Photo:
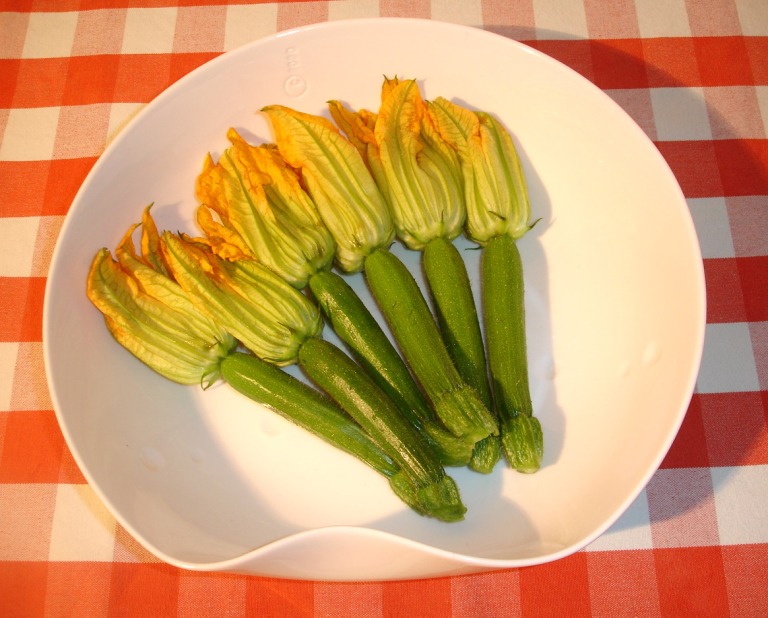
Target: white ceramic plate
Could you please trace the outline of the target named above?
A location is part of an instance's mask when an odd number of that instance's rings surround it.
[[[636,497],[660,463],[677,432],[692,393],[702,348],[705,304],[701,257],[686,203],[668,167],[638,126],[601,91],[561,64],[519,43],[476,29],[428,21],[380,19],[329,23],[281,33],[219,57],[179,81],[144,109],[109,146],[78,193],[65,222],[51,266],[44,313],[45,360],[54,405],[68,445],[91,486],[122,525],[150,551],[169,563],[190,569],[236,571],[280,577],[349,580],[423,577],[545,563],[577,551],[606,530]],[[414,515],[395,499],[382,479],[362,465],[222,386],[203,392],[169,383],[143,366],[114,342],[83,292],[89,263],[99,246],[113,247],[150,201],[160,227],[193,231],[194,183],[207,151],[217,154],[226,146],[225,131],[232,125],[254,141],[272,139],[259,107],[276,102],[321,114],[326,100],[337,97],[355,107],[377,107],[382,75],[418,78],[427,98],[442,95],[494,113],[514,132],[529,181],[533,213],[543,221],[519,243],[525,264],[532,395],[545,432],[546,454],[541,472],[527,477],[500,467],[489,476],[453,470],[469,509],[465,522],[446,524]],[[477,252],[467,252],[471,273],[475,273]],[[415,266],[415,255],[401,252]]]

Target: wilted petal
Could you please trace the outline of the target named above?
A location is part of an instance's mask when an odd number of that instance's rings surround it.
[[[212,209],[220,216],[221,224],[199,212],[198,220],[210,241],[215,252],[226,259],[237,259],[238,252],[250,255],[288,280],[297,287],[304,287],[309,277],[331,263],[335,249],[333,238],[324,225],[312,201],[302,187],[296,171],[289,167],[275,148],[270,146],[251,146],[233,128],[228,133],[232,146],[225,151],[216,165],[209,156],[197,181],[197,194],[203,205]]]
[[[204,239],[215,253],[222,258],[230,261],[242,259],[253,259],[254,255],[241,235],[229,227],[215,220],[211,209],[204,204],[198,207],[196,214],[196,222],[205,235]]]
[[[143,210],[141,225],[141,254],[144,260],[158,272],[168,275],[167,267],[163,262],[159,250],[159,233],[155,222],[151,214],[151,204]]]
[[[352,111],[339,100],[329,100],[328,105],[330,114],[337,126],[357,149],[366,162],[368,158],[370,146],[377,150],[373,129],[375,125],[376,115],[366,110]]]

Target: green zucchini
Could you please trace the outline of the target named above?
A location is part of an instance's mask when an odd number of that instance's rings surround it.
[[[339,348],[325,340],[314,337],[306,340],[299,350],[299,365],[313,382],[361,425],[366,432],[399,466],[417,488],[418,499],[427,514],[445,521],[457,521],[463,519],[466,508],[462,502],[455,481],[447,475],[436,453],[420,432],[404,418],[395,404],[357,364]]]
[[[413,374],[422,387],[438,417],[448,430],[458,437],[468,440],[473,444],[487,436],[498,432],[496,421],[475,390],[462,379],[449,354],[427,303],[416,281],[402,261],[386,249],[377,249],[366,258],[364,274],[372,293],[386,320],[401,351]]]
[[[220,367],[221,376],[233,389],[252,400],[259,403],[332,445],[355,457],[389,480],[390,486],[402,501],[419,514],[428,515],[421,503],[418,493],[418,488],[386,452],[375,443],[361,427],[330,398],[274,365],[251,354],[236,352],[222,359]]]
[[[336,447],[348,452],[388,478],[395,474],[399,469],[390,456],[382,449],[345,413],[327,397],[278,367],[251,354],[236,352],[222,359],[220,366],[222,378],[237,391],[251,399],[258,402]]]
[[[421,430],[437,451],[442,465],[455,466],[468,464],[472,453],[472,445],[456,437],[441,426],[436,416],[397,350],[372,314],[344,278],[332,272],[324,271],[312,276],[309,281],[309,287],[335,333],[348,347],[352,355],[378,385],[398,407],[403,415],[417,428]]]
[[[515,240],[510,235],[500,235],[489,240],[483,249],[481,268],[483,313],[487,344],[487,351],[495,403],[501,426],[502,447],[511,467],[522,472],[534,472],[540,468],[543,451],[543,437],[540,423],[533,413],[529,385],[525,323],[523,270],[521,257]]]
[[[323,271],[312,276],[308,282],[312,293],[337,336],[348,345],[353,355],[377,383],[399,406],[415,426],[420,427],[423,423],[434,419],[434,413],[429,407],[403,360],[379,324],[363,302],[344,278],[330,271]]]
[[[454,243],[443,237],[438,237],[428,242],[423,251],[422,261],[426,281],[433,303],[436,319],[449,353],[459,373],[466,382],[475,389],[487,408],[493,412],[493,405],[483,336],[474,296],[465,263]],[[468,464],[471,469],[483,473],[491,473],[501,454],[499,435],[490,435],[476,443]]]

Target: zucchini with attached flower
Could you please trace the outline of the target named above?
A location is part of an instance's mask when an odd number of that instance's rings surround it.
[[[415,80],[400,80],[396,78],[383,80],[380,109],[376,115],[364,109],[353,113],[336,100],[329,103],[331,115],[361,153],[390,208],[398,238],[411,250],[421,251],[423,272],[432,299],[437,321],[448,351],[463,379],[474,388],[487,408],[493,410],[484,345],[473,293],[464,261],[452,241],[461,234],[466,217],[461,167],[456,153],[441,137],[431,121]],[[499,436],[490,435],[477,443],[469,463],[471,468],[486,473],[492,470],[500,455]]]
[[[295,361],[304,342],[311,341],[310,352],[323,325],[317,309],[309,300],[270,271],[249,260],[230,265],[212,256],[208,247],[169,233],[158,236],[148,209],[144,216],[142,248],[153,250],[151,257],[137,255],[131,239],[132,227],[118,246],[116,261],[106,248],[97,253],[89,273],[86,294],[103,315],[115,339],[151,368],[176,383],[209,386],[221,377],[242,393],[267,406],[357,458],[388,478],[395,493],[417,512],[449,521],[461,519],[465,511],[453,479],[447,476],[412,427],[386,408],[386,399],[373,384],[353,382],[341,375],[336,386],[348,397],[358,397],[363,403],[372,399],[382,416],[373,420],[357,416],[358,423],[330,399],[278,368]],[[342,351],[330,351],[322,362],[335,364]],[[261,357],[235,351],[238,340]]]
[[[469,454],[466,444],[442,427],[394,346],[372,314],[344,278],[330,269],[336,250],[335,242],[321,219],[313,202],[301,185],[299,177],[272,145],[253,146],[247,143],[233,128],[227,134],[231,144],[215,163],[209,154],[197,179],[196,191],[200,204],[197,213],[197,221],[204,234],[203,239],[218,256],[231,261],[253,258],[278,274],[297,289],[308,287],[335,332],[378,385],[389,395],[409,421],[422,431],[438,452],[444,465],[466,464]]]
[[[320,310],[303,294],[274,272],[254,260],[225,261],[212,253],[207,245],[165,231],[161,238],[162,253],[173,277],[196,304],[258,357],[279,366],[297,363],[310,379],[345,410],[392,459],[415,486],[419,502],[426,513],[446,521],[461,520],[466,510],[453,479],[446,474],[434,450],[418,430],[405,419],[390,398],[340,348],[320,338],[323,324]]]
[[[482,247],[481,270],[483,317],[486,333],[488,359],[496,407],[501,421],[502,447],[511,467],[522,472],[530,473],[540,469],[543,452],[543,435],[540,422],[533,414],[528,373],[524,308],[523,267],[516,241],[525,235],[534,225],[530,220],[530,205],[524,172],[512,138],[500,122],[488,113],[472,111],[440,97],[430,103],[430,112],[440,133],[455,149],[461,161],[467,206],[467,236]]]
[[[271,121],[278,149],[290,165],[301,170],[302,179],[322,218],[337,243],[337,265],[346,273],[362,271],[404,357],[417,380],[421,385],[438,417],[448,430],[471,446],[487,436],[498,432],[496,421],[475,390],[465,382],[456,370],[421,291],[407,268],[388,248],[395,235],[388,205],[358,150],[331,122],[322,117],[303,113],[281,106],[269,106],[263,109]]]

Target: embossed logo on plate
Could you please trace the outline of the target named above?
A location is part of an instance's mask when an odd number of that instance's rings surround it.
[[[288,76],[284,83],[284,90],[287,95],[291,97],[298,97],[306,91],[307,87],[307,83],[301,74],[301,68],[300,57],[298,49],[294,47],[288,47],[285,53],[286,65]]]

